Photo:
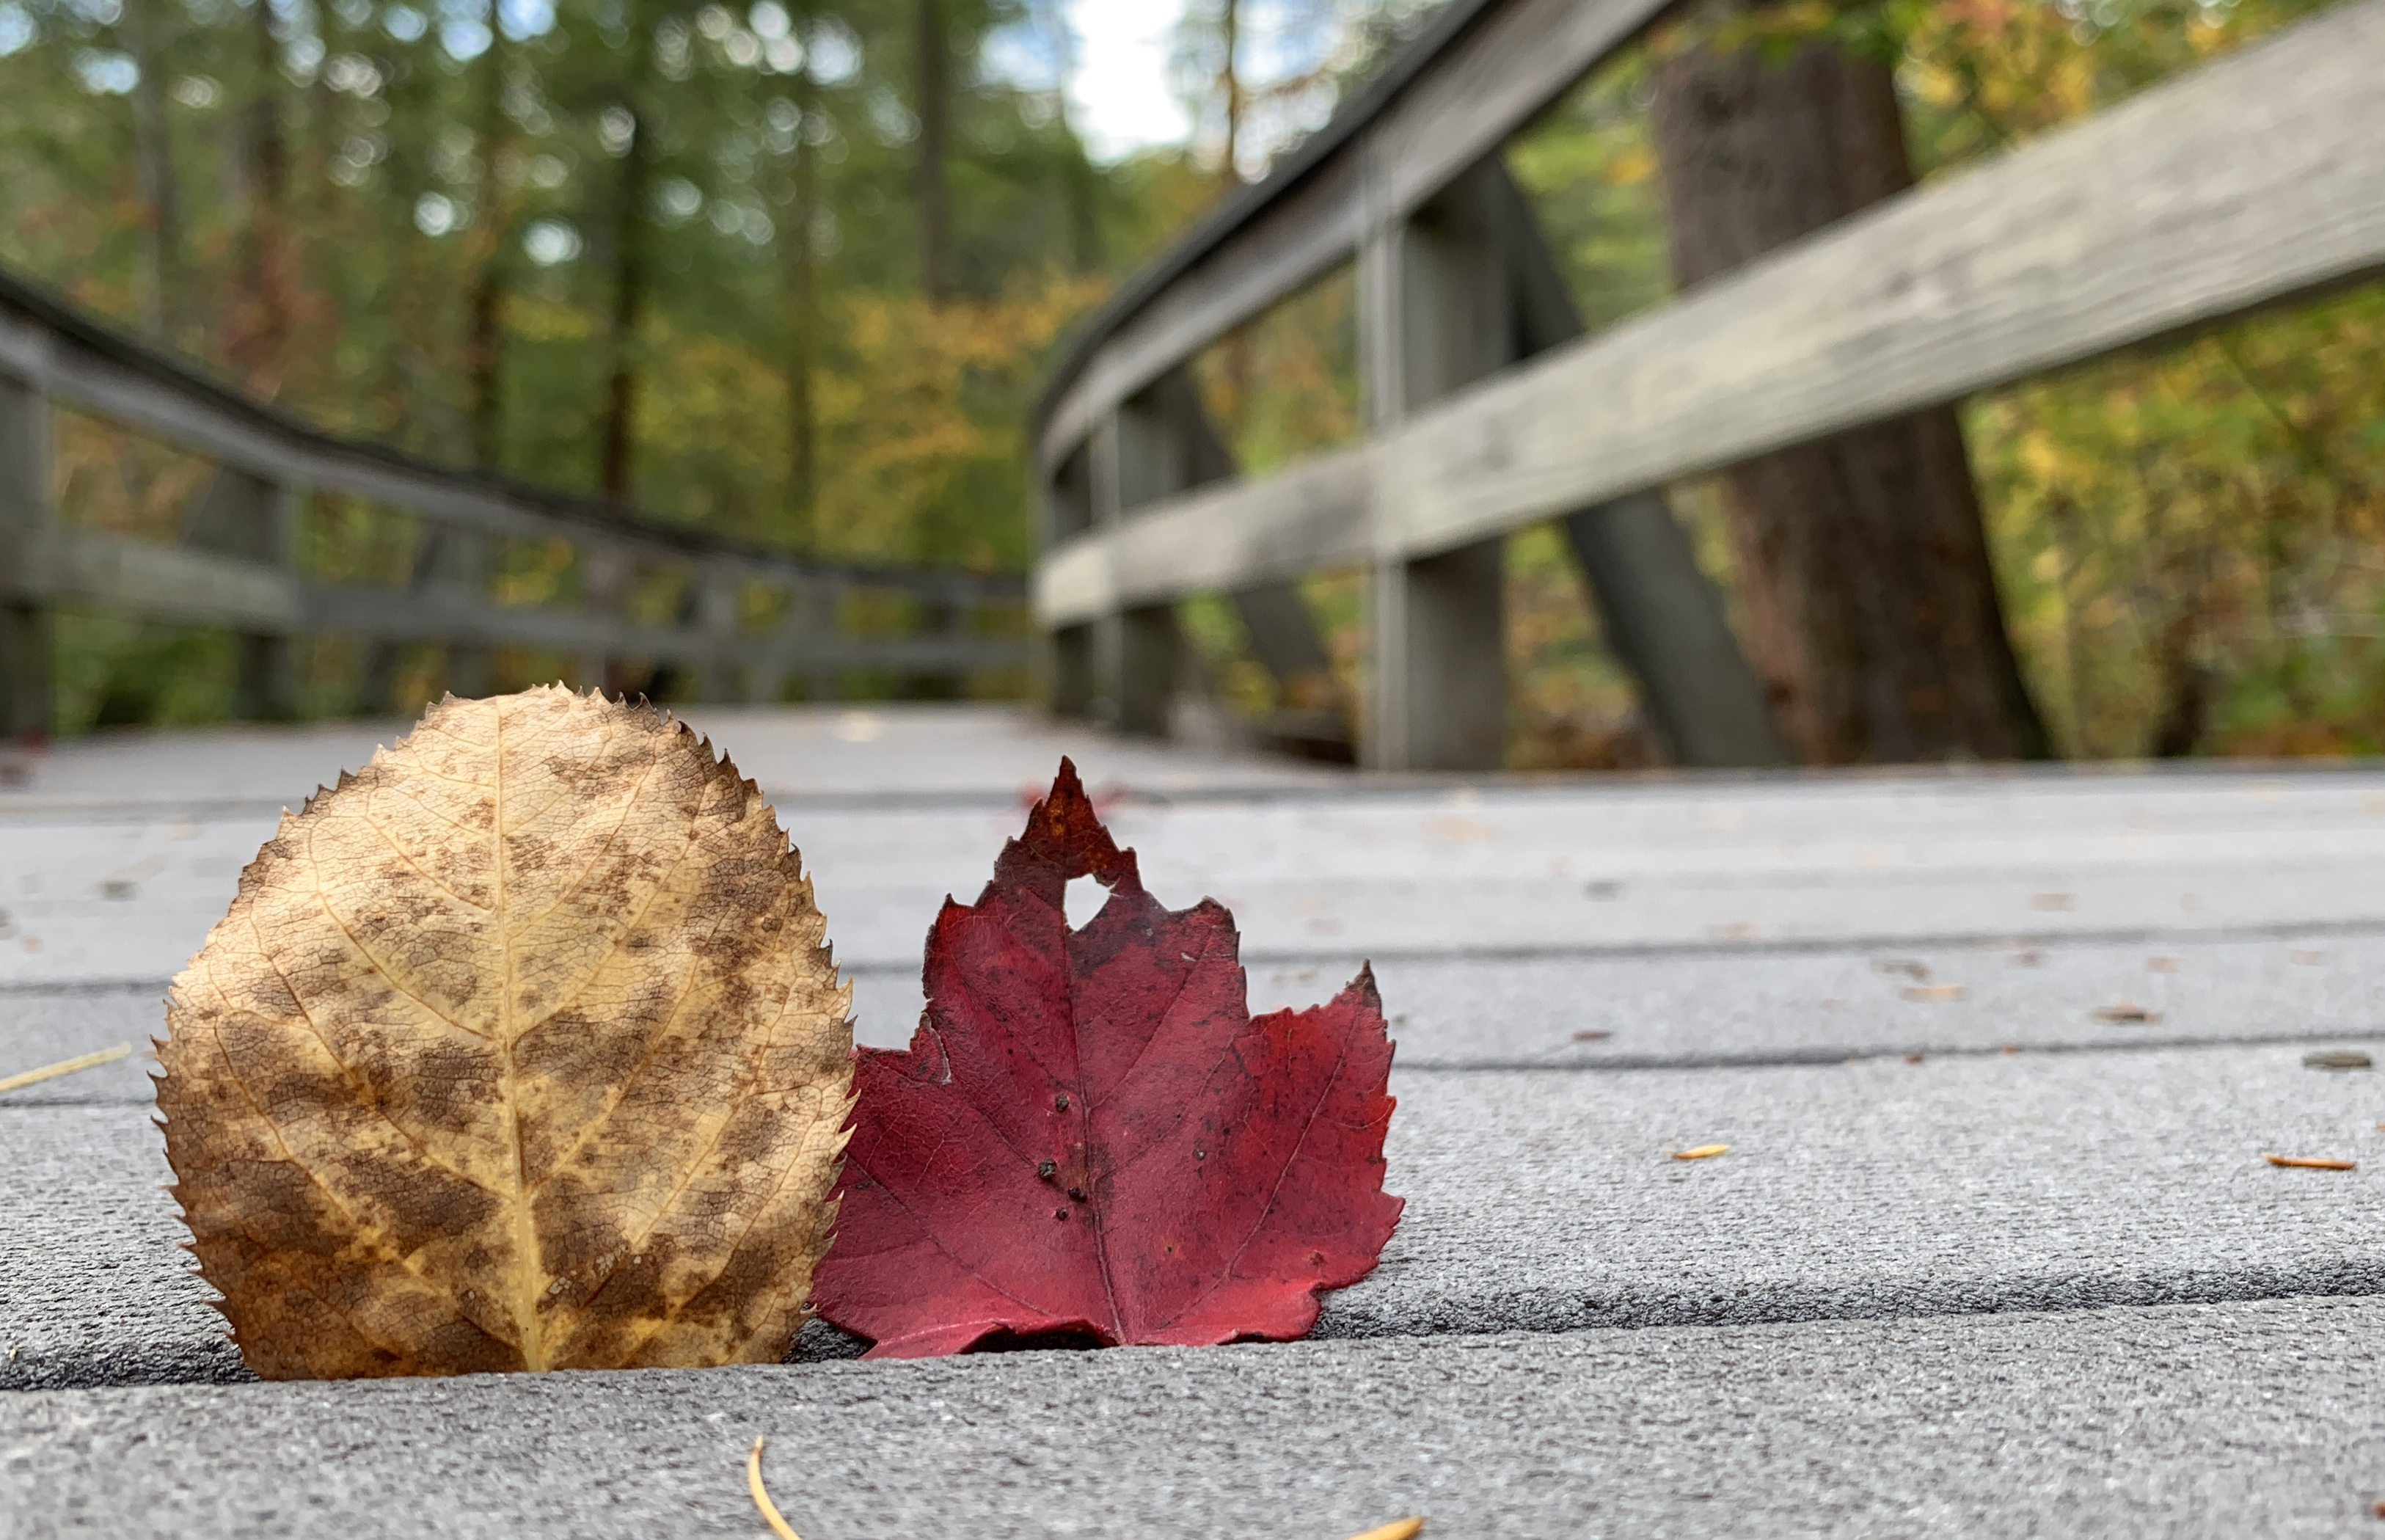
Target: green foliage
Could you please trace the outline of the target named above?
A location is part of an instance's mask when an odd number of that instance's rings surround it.
[[[0,0],[0,260],[319,423],[554,486],[596,489],[616,361],[630,376],[630,499],[666,518],[826,556],[1018,570],[1030,557],[1031,525],[1022,431],[1043,357],[1067,321],[1201,207],[1216,185],[1177,156],[1092,166],[1049,88],[1011,82],[981,63],[994,35],[1050,23],[1039,0],[940,0],[952,62],[947,164],[955,291],[940,304],[920,295],[918,0],[688,4],[681,0],[460,0],[434,7],[392,0]],[[59,501],[67,520],[171,540],[207,470],[97,423],[74,426],[60,455]],[[62,729],[92,722],[102,696],[202,713],[230,687],[191,684],[221,649],[133,627],[76,624],[64,634]],[[330,580],[406,581],[423,532],[389,511],[315,499],[301,545],[306,570]],[[496,586],[526,600],[565,593],[575,580],[551,553],[502,550]],[[364,650],[327,642],[308,667],[310,702],[342,711]],[[797,357],[807,351],[814,496],[795,492]],[[485,405],[473,335],[482,295],[496,330]],[[811,315],[793,301],[793,271],[804,255],[813,264]],[[142,132],[144,90],[162,106],[162,136]],[[155,256],[144,231],[170,213]]]
[[[735,7],[675,0],[507,0],[500,19],[479,0],[0,0],[0,260],[315,419],[465,464],[485,434],[492,466],[552,485],[595,487],[616,360],[632,378],[631,494],[662,515],[800,550],[1015,570],[1032,554],[1023,426],[1048,351],[1074,316],[1203,213],[1227,183],[1216,160],[1188,151],[1091,164],[1054,91],[1012,83],[986,66],[991,38],[1066,53],[1054,0],[943,0],[955,81],[949,167],[955,294],[921,295],[916,0],[769,0]],[[2377,752],[2385,731],[2385,293],[2372,287],[2250,319],[2199,340],[2027,383],[1966,408],[1997,570],[2029,679],[2067,754]],[[1792,0],[1731,16],[1692,11],[1581,85],[1506,150],[1593,331],[1669,299],[1659,181],[1647,133],[1648,59],[1727,29],[1778,51],[1820,32],[1896,60],[1917,169],[1951,175],[2298,19],[2323,0],[1881,0],[1851,6]],[[1353,280],[1345,268],[1202,354],[1193,369],[1210,410],[1245,468],[1265,471],[1360,432]],[[1630,762],[1631,704],[1554,531],[1510,543],[1517,764]],[[62,722],[201,720],[229,707],[231,650],[226,640],[69,616],[61,631]],[[1316,34],[1267,47],[1290,72],[1240,82],[1245,170],[1290,140],[1428,18],[1422,0],[1347,8],[1299,0],[1265,14]],[[70,521],[170,540],[208,470],[123,432],[69,417],[59,432],[58,493]],[[331,581],[405,581],[424,532],[387,511],[317,498],[303,541],[306,569]],[[1222,602],[1185,607],[1213,680],[1246,711],[1281,705]],[[1306,582],[1345,699],[1355,699],[1364,579],[1342,571]],[[1196,7],[1180,62],[1207,149],[1222,148],[1221,6]],[[569,595],[582,581],[562,548],[501,545],[492,582],[520,603]],[[350,710],[368,649],[327,642],[306,662],[308,710]],[[1717,492],[1674,489],[1707,567],[1728,582],[1730,558]],[[481,293],[498,322],[492,400],[479,399],[472,330]],[[443,660],[419,647],[383,663],[402,694],[433,689]],[[154,257],[144,159],[165,169],[175,222]],[[630,607],[659,621],[682,601],[674,580],[648,578]],[[812,494],[799,489],[796,380],[809,382]],[[165,134],[144,136],[137,60],[148,62]],[[908,623],[892,600],[846,617],[869,631]],[[499,680],[526,681],[553,660],[507,656]],[[631,271],[643,285],[627,331],[617,325]]]
[[[2385,292],[2375,287],[2248,319],[2203,339],[2035,381],[1970,404],[1966,419],[1999,580],[2024,668],[2064,754],[2095,758],[2164,753],[2374,753],[2385,746],[2385,563],[2375,555],[2385,526]],[[1915,167],[1926,179],[2019,144],[2318,9],[2315,0],[2230,0],[2204,6],[2164,0],[1900,0],[1847,8],[1795,0],[1721,21],[1761,45],[1784,47],[1821,32],[1896,59]],[[1508,152],[1593,331],[1668,298],[1660,183],[1648,136],[1645,56],[1631,55],[1588,80]],[[1551,695],[1598,700],[1600,675],[1578,639],[1541,656],[1518,683],[1519,754],[1544,755],[1548,734],[1530,728]],[[1729,560],[1714,489],[1675,489],[1708,569],[1728,581]],[[1565,634],[1560,589],[1511,580],[1512,626],[1546,637]],[[1697,16],[1651,40],[1653,55],[1714,35],[1717,23]]]

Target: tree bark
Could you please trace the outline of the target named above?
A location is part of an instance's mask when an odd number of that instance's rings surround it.
[[[181,287],[180,193],[173,165],[166,102],[163,29],[158,0],[127,0],[119,27],[140,72],[131,101],[140,192],[144,206],[143,241],[146,284],[144,326],[152,340],[169,345],[180,345],[184,319]]]
[[[788,211],[780,234],[787,343],[784,367],[789,406],[789,447],[787,507],[798,549],[811,550],[818,544],[816,518],[817,470],[816,342],[818,326],[817,264],[812,234],[818,197],[817,155],[809,134],[818,101],[807,57],[792,82],[799,117],[789,161]]]
[[[1245,108],[1244,94],[1238,68],[1240,0],[1222,0],[1220,16],[1221,45],[1220,88],[1223,95],[1224,134],[1222,178],[1229,190],[1241,185],[1242,180],[1238,162],[1242,124]]]
[[[636,384],[634,349],[644,302],[647,276],[645,266],[647,127],[636,106],[623,100],[618,105],[629,113],[631,128],[617,186],[613,294],[609,329],[609,365],[600,452],[599,489],[607,497],[623,503],[631,499]]]
[[[1765,676],[1785,738],[1807,763],[1893,762],[1969,757],[2002,759],[2046,757],[2049,741],[2019,673],[2004,626],[1960,423],[1951,407],[1883,421],[1741,464],[1723,477],[1754,664]],[[1784,58],[1761,44],[1697,47],[1657,65],[1655,122],[1674,276],[1683,290],[1712,280],[1912,183],[1902,119],[1889,67],[1825,40],[1805,40]]]
[[[1102,257],[1096,179],[1089,156],[1069,114],[1067,82],[1074,76],[1076,64],[1075,39],[1064,14],[1055,8],[1049,16],[1053,45],[1059,61],[1054,102],[1057,128],[1064,146],[1064,193],[1069,227],[1072,270],[1081,275],[1100,269]]]
[[[941,304],[952,292],[950,203],[947,177],[951,118],[950,44],[943,0],[916,0],[916,84],[920,125],[916,192],[920,245],[920,288],[931,304]]]
[[[486,12],[492,40],[478,64],[478,160],[474,237],[478,259],[469,303],[467,344],[471,442],[475,465],[483,470],[494,469],[500,461],[502,439],[502,322],[513,222],[499,163],[512,144],[504,106],[508,55],[498,4],[491,0]]]
[[[238,296],[226,340],[226,352],[251,392],[270,401],[281,389],[291,327],[291,294],[295,279],[283,217],[288,165],[280,88],[281,50],[272,30],[274,11],[260,0],[254,6],[252,33],[254,89],[247,106],[243,186],[247,207],[239,245]]]

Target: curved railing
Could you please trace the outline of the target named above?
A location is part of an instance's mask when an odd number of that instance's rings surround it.
[[[431,464],[384,445],[326,434],[228,390],[15,278],[0,273],[0,724],[11,736],[45,731],[51,719],[50,610],[63,601],[143,620],[229,628],[242,636],[238,700],[243,716],[285,716],[292,706],[291,639],[316,632],[447,645],[457,688],[469,689],[490,646],[520,645],[565,654],[572,683],[598,685],[623,658],[691,670],[703,699],[775,699],[791,674],[826,690],[843,670],[868,668],[939,676],[1027,662],[1025,640],[980,634],[977,611],[1018,607],[1026,587],[1017,576],[819,561],[711,536],[607,503]],[[139,541],[61,520],[52,485],[52,404],[134,430],[214,463],[214,479],[183,517],[181,544]],[[318,582],[299,570],[296,535],[305,497],[321,491],[412,515],[431,526],[409,583],[385,586]],[[486,542],[507,535],[568,540],[581,575],[580,602],[568,606],[500,604],[489,592]],[[937,629],[906,636],[853,637],[840,632],[845,595],[876,589],[915,595]],[[679,570],[686,597],[673,624],[641,624],[621,612],[631,580],[659,566]]]
[[[1525,205],[1497,158],[1501,144],[1655,19],[1667,0],[1453,0],[1428,34],[1269,177],[1233,198],[1099,310],[1063,357],[1034,419],[1044,516],[1033,604],[1051,645],[1054,704],[1143,732],[1164,732],[1180,669],[1172,604],[1200,592],[1231,595],[1262,661],[1280,674],[1319,666],[1324,655],[1291,582],[1326,567],[1371,570],[1362,758],[1380,768],[1495,766],[1505,726],[1497,543],[1509,531],[1560,517],[1598,600],[1605,632],[1676,757],[1689,764],[1760,764],[1779,758],[1759,690],[1661,496],[1667,483],[2385,271],[2385,0],[2354,0],[2037,143],[1900,194],[1613,331],[1586,338]],[[1366,441],[1245,482],[1202,416],[1185,369],[1196,352],[1355,257]]]

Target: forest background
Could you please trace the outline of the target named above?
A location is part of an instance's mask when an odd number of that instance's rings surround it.
[[[1193,124],[1186,142],[1098,159],[1070,118],[1077,42],[1057,0],[0,0],[0,262],[307,419],[446,461],[623,498],[658,516],[821,556],[1022,570],[1034,548],[1024,432],[1039,373],[1068,325],[1233,185],[1259,175],[1431,16],[1423,0],[1193,0],[1177,28],[1174,76]],[[2372,285],[1979,399],[1964,409],[2005,607],[2031,690],[2064,755],[2379,753],[2385,728],[2385,288]],[[2012,146],[2317,9],[2314,0],[1782,0],[1764,12],[1775,35],[1828,31],[1893,59],[1916,168],[1928,177]],[[1506,151],[1593,330],[1660,303],[1671,294],[1648,114],[1662,30],[1570,94]],[[1510,540],[1513,765],[1643,764],[1655,754],[1559,540],[1543,529]],[[1359,431],[1347,271],[1284,304],[1196,361],[1209,407],[1247,469],[1264,470]],[[228,638],[69,613],[59,632],[60,730],[224,716],[233,672]],[[208,472],[158,446],[69,416],[56,469],[62,518],[169,539]],[[394,514],[316,499],[301,559],[327,578],[404,580],[421,533]],[[438,687],[440,655],[417,648],[393,670],[331,639],[307,648],[306,709],[319,715],[390,709]],[[1184,616],[1217,694],[1249,713],[1277,703],[1223,604],[1192,603]],[[532,603],[568,589],[568,550],[521,544],[498,553],[498,594]],[[1348,686],[1359,652],[1355,575],[1322,574],[1306,587]],[[1716,488],[1693,483],[1673,496],[1716,577],[1730,582]],[[544,659],[501,657],[501,684],[537,678]],[[852,677],[846,694],[885,693],[902,682]],[[1022,677],[985,676],[979,693],[1018,693]]]

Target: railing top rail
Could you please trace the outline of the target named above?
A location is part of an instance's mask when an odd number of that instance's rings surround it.
[[[1036,425],[1040,431],[1051,407],[1079,375],[1104,341],[1262,211],[1277,203],[1342,151],[1483,12],[1501,0],[1451,0],[1425,30],[1404,47],[1353,98],[1338,106],[1326,123],[1271,165],[1263,178],[1232,192],[1073,328],[1048,376],[1038,403]]]
[[[1038,568],[1037,609],[1044,625],[1066,625],[1131,604],[1270,582],[1332,565],[1426,556],[1770,451],[2120,351],[2171,340],[2260,308],[2385,276],[2385,0],[2350,0],[2079,122],[1877,205],[1653,312],[1432,404],[1387,437],[1311,457],[1263,480],[1187,491],[1052,548]]]
[[[608,500],[554,490],[488,473],[450,468],[384,444],[332,434],[251,399],[144,343],[125,335],[19,276],[0,270],[0,374],[17,374],[70,404],[140,428],[214,459],[266,473],[287,468],[294,481],[389,503],[434,520],[596,539],[697,562],[723,562],[784,578],[910,590],[954,597],[1016,598],[1027,592],[1023,575],[821,560],[675,525]]]
[[[1317,131],[1277,162],[1264,178],[1229,196],[1078,325],[1060,352],[1037,400],[1032,430],[1047,471],[1088,425],[1093,409],[1130,391],[1314,278],[1364,239],[1367,224],[1405,212],[1530,120],[1589,69],[1645,30],[1675,0],[1451,0],[1431,22]],[[1216,293],[1185,307],[1199,314],[1162,316],[1169,298],[1199,279],[1203,268],[1225,269],[1242,244],[1270,248],[1250,255],[1264,275],[1237,271],[1215,280]],[[1379,167],[1363,166],[1367,144],[1380,133],[1392,139]],[[1105,370],[1102,356],[1112,349],[1125,355]]]

